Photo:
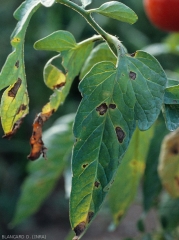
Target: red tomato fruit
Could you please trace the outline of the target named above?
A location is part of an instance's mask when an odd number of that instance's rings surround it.
[[[146,13],[149,19],[153,24],[154,25],[160,29],[171,32],[179,32],[179,0],[143,0]]]

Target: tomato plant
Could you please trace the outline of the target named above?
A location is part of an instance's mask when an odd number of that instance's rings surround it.
[[[43,73],[44,83],[53,93],[38,115],[34,119],[30,141],[31,151],[27,158],[31,161],[28,166],[29,174],[24,183],[11,226],[15,226],[35,212],[52,190],[59,177],[65,168],[69,168],[73,171],[71,175],[70,210],[70,224],[75,233],[74,240],[80,239],[88,228],[98,213],[107,197],[113,218],[114,226],[118,224],[134,198],[141,178],[146,170],[145,178],[147,182],[144,192],[149,189],[152,179],[148,177],[152,171],[150,167],[158,164],[147,164],[147,158],[151,148],[155,148],[156,144],[150,145],[156,138],[162,135],[160,118],[163,112],[166,126],[171,132],[179,127],[179,85],[177,81],[168,78],[163,68],[156,58],[149,53],[138,49],[133,53],[129,53],[118,37],[107,32],[93,19],[93,13],[130,24],[137,22],[137,15],[133,10],[124,4],[117,1],[109,1],[95,8],[88,9],[93,0],[70,1],[66,0],[25,0],[15,12],[14,15],[18,22],[11,36],[12,53],[9,54],[0,74],[0,89],[5,89],[2,95],[0,109],[2,126],[4,131],[4,138],[12,138],[21,126],[23,120],[29,112],[29,99],[26,79],[24,55],[25,36],[32,16],[41,6],[50,7],[56,4],[63,5],[78,13],[96,33],[88,38],[77,41],[71,32],[60,29],[35,42],[34,49],[42,51],[51,51],[56,53],[45,65]],[[178,197],[179,172],[177,167],[179,143],[174,133],[163,144],[166,154],[161,155],[159,171],[161,179],[171,196]],[[42,135],[42,127],[65,101],[77,76],[80,80],[79,88],[82,98],[76,113],[62,118]],[[173,221],[165,210],[165,206],[171,202],[173,207],[178,206],[178,201],[174,202],[170,198],[163,203],[162,216],[163,227],[167,229],[177,225],[179,221],[178,214]],[[154,196],[150,198],[144,194],[144,211],[146,212],[150,209]],[[169,174],[167,165],[172,170]],[[165,223],[165,219],[169,219],[169,223]],[[150,161],[156,160],[152,156]],[[70,158],[72,164],[68,166]],[[161,234],[165,235],[165,229]],[[49,160],[44,161],[43,157]],[[171,165],[170,157],[173,161]]]
[[[179,1],[177,0],[169,0],[171,1],[165,0],[144,0],[144,7],[147,15],[151,22],[157,27],[163,30],[171,32],[178,32],[179,30]]]

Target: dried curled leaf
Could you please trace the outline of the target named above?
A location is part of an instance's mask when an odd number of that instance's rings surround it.
[[[47,121],[52,114],[57,110],[59,106],[63,104],[69,92],[74,79],[79,73],[87,57],[92,49],[94,42],[93,44],[94,37],[88,42],[82,42],[77,44],[72,34],[68,32],[64,31],[58,31],[37,42],[34,46],[38,49],[52,50],[51,48],[53,45],[53,50],[62,52],[49,60],[45,66],[44,71],[44,81],[47,86],[54,91],[50,98],[49,102],[43,107],[41,113],[39,113],[34,121],[33,126],[33,130],[32,135],[30,140],[31,148],[31,152],[28,157],[28,159],[34,160],[40,157],[41,153],[46,158],[46,149],[42,140],[42,127],[45,121]],[[65,70],[66,74],[52,64],[53,59],[62,58],[62,64]]]
[[[45,114],[39,113],[35,119],[33,125],[33,130],[32,135],[30,139],[31,151],[27,158],[31,160],[35,160],[39,158],[41,154],[42,154],[45,159],[46,157],[46,152],[47,148],[44,145],[42,138],[42,129],[44,122],[48,120],[51,115],[52,115],[54,111],[52,111],[50,112]]]

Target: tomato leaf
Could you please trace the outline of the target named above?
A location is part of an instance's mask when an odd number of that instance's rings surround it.
[[[91,52],[88,58],[87,58],[83,67],[80,74],[80,79],[82,79],[91,68],[97,63],[108,60],[109,61],[114,62],[112,63],[116,64],[117,60],[116,56],[113,54],[106,43],[102,43],[96,46]]]
[[[96,9],[92,9],[92,12],[95,12],[108,17],[124,22],[126,22],[132,24],[136,22],[138,18],[135,12],[127,6],[125,4],[115,1],[112,1],[105,3],[100,6],[100,7]]]
[[[37,162],[29,162],[28,167],[28,171],[29,175],[25,180],[22,186],[21,196],[18,201],[15,215],[12,221],[12,225],[17,225],[31,215],[37,211],[42,203],[47,197],[53,189],[57,181],[58,180],[67,164],[67,160],[70,156],[73,143],[72,125],[74,118],[74,113],[63,117],[56,121],[52,127],[47,130],[44,134],[44,138],[45,144],[49,147],[48,156],[48,160],[44,161],[41,157]]]
[[[147,130],[154,122],[159,114],[163,100],[166,81],[166,77],[164,72],[156,59],[144,52],[140,51],[133,56],[127,54],[121,55],[117,67],[111,62],[103,62],[96,64],[81,82],[79,88],[82,93],[83,97],[82,101],[77,112],[74,127],[74,134],[76,138],[76,142],[73,153],[72,164],[73,177],[72,180],[72,188],[70,206],[70,212],[71,224],[77,235],[81,235],[84,230],[92,218],[98,211],[110,186],[111,182],[119,164],[128,146],[129,142],[137,123],[140,130]]]
[[[77,47],[77,43],[76,43],[75,39],[71,33],[67,31],[59,30],[49,35],[42,39],[41,39],[34,44],[34,48],[38,50],[46,50],[60,52],[65,50],[69,50],[74,48]]]
[[[21,4],[14,14],[14,16],[18,21],[18,23],[12,34],[11,39],[11,44],[14,50],[8,57],[2,69],[0,76],[0,90],[8,86],[9,86],[4,92],[2,96],[1,105],[1,120],[3,129],[5,133],[5,137],[11,137],[16,131],[19,127],[23,117],[28,113],[28,96],[26,86],[26,79],[25,75],[23,54],[24,50],[24,43],[25,33],[30,20],[34,12],[38,9],[40,5],[40,1],[30,0],[32,1],[27,1]]]
[[[179,197],[179,159],[178,155],[179,149],[179,131],[177,128],[177,130],[169,134],[164,138],[161,149],[160,158],[158,169],[159,174],[162,184],[168,193],[174,198]]]
[[[147,158],[145,171],[142,183],[143,204],[144,211],[147,212],[149,211],[151,207],[157,204],[157,200],[160,193],[162,189],[161,182],[159,178],[157,168],[158,170],[159,159],[161,144],[163,140],[163,139],[168,132],[168,131],[165,126],[162,116],[160,116],[155,123],[155,130],[153,138],[152,138]]]
[[[113,217],[114,224],[117,225],[121,219],[125,214],[128,208],[134,199],[140,179],[144,172],[146,159],[150,144],[150,142],[154,132],[154,126],[147,131],[142,132],[137,129],[135,131],[132,138],[126,153],[122,161],[121,165],[120,165],[116,174],[115,180],[109,192],[109,203],[110,207]]]
[[[50,46],[53,46],[53,50],[58,51],[61,49],[61,54],[54,57],[48,61],[44,69],[44,80],[46,85],[54,91],[50,98],[49,102],[43,107],[42,112],[38,114],[34,121],[32,135],[30,140],[31,146],[31,151],[28,157],[31,160],[36,160],[42,153],[45,158],[46,148],[43,143],[42,138],[42,126],[44,122],[48,120],[51,116],[65,100],[69,92],[74,79],[79,73],[81,69],[93,46],[93,37],[91,40],[82,42],[77,44],[74,39],[73,35],[65,31],[59,31],[48,36],[44,39],[38,41],[35,45],[40,49],[52,50]],[[62,64],[66,72],[66,74],[53,65],[52,64],[53,60],[61,57],[61,55],[63,60]],[[34,140],[34,132],[37,132],[38,138],[36,137]],[[39,119],[41,124],[39,125]],[[61,46],[61,48],[58,47]]]
[[[172,131],[178,128],[179,126],[179,90],[179,85],[174,85],[176,86],[171,86],[167,88],[166,88],[165,92],[165,96],[164,101],[165,104],[163,108],[163,113],[165,120],[167,128],[171,131]],[[178,82],[174,82],[175,84]]]
[[[26,84],[25,68],[24,63],[24,44],[25,34],[30,20],[35,11],[41,6],[41,3],[46,6],[51,6],[56,0],[27,0],[21,4],[19,8],[15,11],[14,16],[18,21],[18,22],[11,36],[11,44],[13,48],[13,52],[8,56],[0,74],[0,90],[4,88],[8,87],[4,92],[2,96],[1,104],[0,109],[2,126],[5,133],[5,137],[10,138],[17,130],[20,126],[22,120],[28,112],[28,105],[29,101]]]
[[[166,194],[164,194],[161,202],[159,206],[159,214],[162,225],[162,227],[166,230],[173,230],[178,227],[179,223],[179,213],[178,215],[179,209],[179,199],[173,199],[170,195]]]
[[[54,90],[54,93],[51,97],[49,103],[46,104],[42,110],[42,113],[46,113],[52,111],[56,111],[61,104],[63,103],[69,92],[72,83],[74,79],[79,73],[85,61],[92,49],[94,44],[92,37],[91,40],[78,43],[77,44],[72,34],[66,31],[58,31],[53,33],[46,37],[38,41],[34,45],[36,49],[41,50],[47,50],[61,52],[61,55],[56,56],[49,60],[45,66],[44,71],[44,80],[47,86]],[[62,64],[65,69],[67,73],[65,74],[51,63],[55,58],[59,58],[61,56],[63,60]]]

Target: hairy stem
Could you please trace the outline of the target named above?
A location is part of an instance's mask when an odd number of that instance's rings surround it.
[[[106,41],[113,52],[116,56],[117,51],[118,53],[118,47],[119,49],[120,42],[117,38],[117,37],[111,35],[104,31],[95,21],[91,16],[91,15],[90,11],[86,10],[80,6],[76,4],[73,2],[66,0],[56,0],[57,3],[60,3],[67,6],[68,7],[79,13],[79,14],[83,16],[88,23],[98,34],[102,36],[102,38]]]

